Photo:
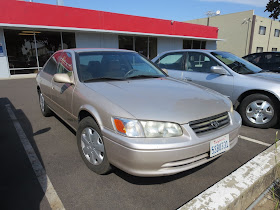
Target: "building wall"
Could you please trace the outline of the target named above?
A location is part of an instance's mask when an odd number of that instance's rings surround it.
[[[2,44],[3,50],[3,55],[0,55],[0,78],[6,78],[10,77],[9,67],[7,55],[5,42],[4,33],[2,28],[0,28],[0,43]]]
[[[252,49],[252,53],[255,53],[257,49],[257,47],[263,47],[263,51],[265,52],[268,51],[272,51],[272,48],[277,48],[277,50],[280,50],[280,37],[275,37],[274,35],[275,29],[279,29],[280,31],[280,24],[278,21],[274,21],[270,19],[258,16],[256,16],[255,28],[254,33]],[[266,27],[266,31],[265,35],[263,35],[259,34],[259,30],[260,26],[264,26]]]
[[[171,50],[182,49],[183,47],[183,39],[176,38],[172,38],[158,37],[157,49],[157,53],[159,54],[165,51]]]
[[[275,21],[271,20],[272,24],[270,36],[270,42],[269,40],[268,50],[266,51],[271,51],[273,47],[274,48],[277,48],[277,51],[280,51],[280,37],[276,37],[274,36],[275,30],[276,29],[280,30],[280,23],[279,21]]]
[[[76,47],[79,48],[118,48],[118,35],[116,34],[95,33],[85,32],[76,32]]]
[[[211,50],[216,50],[217,48],[217,42],[215,41],[207,41],[206,44],[206,49]]]
[[[223,39],[223,41],[217,41],[217,49],[230,52],[235,54],[241,57],[249,53],[249,45],[250,41],[251,29],[254,10],[249,10],[251,11],[247,11],[236,13],[230,14],[211,17],[209,19],[209,26],[214,26],[219,28],[218,37],[219,39]],[[207,18],[203,18],[200,19],[185,21],[191,23],[207,25]]]

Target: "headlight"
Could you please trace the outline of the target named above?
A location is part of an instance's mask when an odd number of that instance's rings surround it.
[[[140,121],[144,129],[145,136],[148,137],[171,137],[180,136],[182,135],[182,131],[181,127],[177,124],[168,122],[164,122],[146,121]]]
[[[181,136],[183,133],[181,128],[179,124],[168,122],[146,121],[131,120],[127,119],[119,118],[113,118],[113,121],[114,127],[116,131],[129,137],[144,137],[153,138],[168,137],[172,137]]]

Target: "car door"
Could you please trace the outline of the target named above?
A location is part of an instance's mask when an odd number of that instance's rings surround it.
[[[185,53],[183,52],[172,52],[174,53],[169,53],[165,54],[162,56],[155,62],[160,68],[169,70],[168,71],[168,75],[175,78],[180,79],[184,78],[183,77],[183,73],[185,70],[184,66],[185,60]]]
[[[204,53],[198,52],[187,52],[186,57],[186,61],[185,65],[186,71],[183,72],[183,79],[188,81],[192,81],[193,82],[212,89],[223,94],[231,99],[232,99],[232,97],[234,86],[234,78],[231,74],[225,75],[221,75],[216,73],[212,73],[211,71],[211,67],[214,66],[221,66],[215,59]]]
[[[59,56],[60,58],[61,52],[57,52],[49,59],[43,68],[39,73],[39,79],[40,89],[42,93],[43,94],[47,104],[52,108],[53,107],[53,103],[51,99],[51,94],[52,80],[54,75],[57,71],[58,61]]]
[[[55,106],[55,110],[58,115],[66,121],[71,123],[73,119],[72,110],[72,103],[73,93],[75,86],[74,84],[63,83],[59,83],[55,82],[52,78],[52,81],[51,96]],[[59,58],[59,61],[57,69],[57,73],[64,73],[68,74],[70,78],[74,78],[72,62],[72,57],[71,53],[67,52],[62,52]]]

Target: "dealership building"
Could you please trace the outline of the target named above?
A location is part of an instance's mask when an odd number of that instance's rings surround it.
[[[216,43],[218,40],[218,28],[214,27],[174,21],[120,14],[100,11],[45,4],[31,2],[12,0],[0,2],[1,11],[0,16],[0,78],[8,78],[16,74],[23,74],[36,73],[44,64],[50,56],[57,50],[71,48],[114,48],[134,50],[142,54],[151,59],[161,52],[169,50],[190,48],[193,49],[216,49]]]

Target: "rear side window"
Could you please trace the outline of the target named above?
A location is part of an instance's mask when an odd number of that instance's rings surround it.
[[[253,54],[255,55],[250,55],[244,58],[244,59],[249,61],[250,62],[254,64],[259,64],[261,61],[261,54]]]
[[[157,61],[157,65],[161,68],[163,68],[173,70],[185,70],[184,65],[184,54],[182,53],[176,53],[172,54],[168,54],[164,56]]]
[[[53,74],[57,73],[57,67],[58,63],[61,53],[62,52],[57,52],[59,53],[55,53],[47,62],[43,70],[46,74],[47,73],[51,75],[55,75]]]

